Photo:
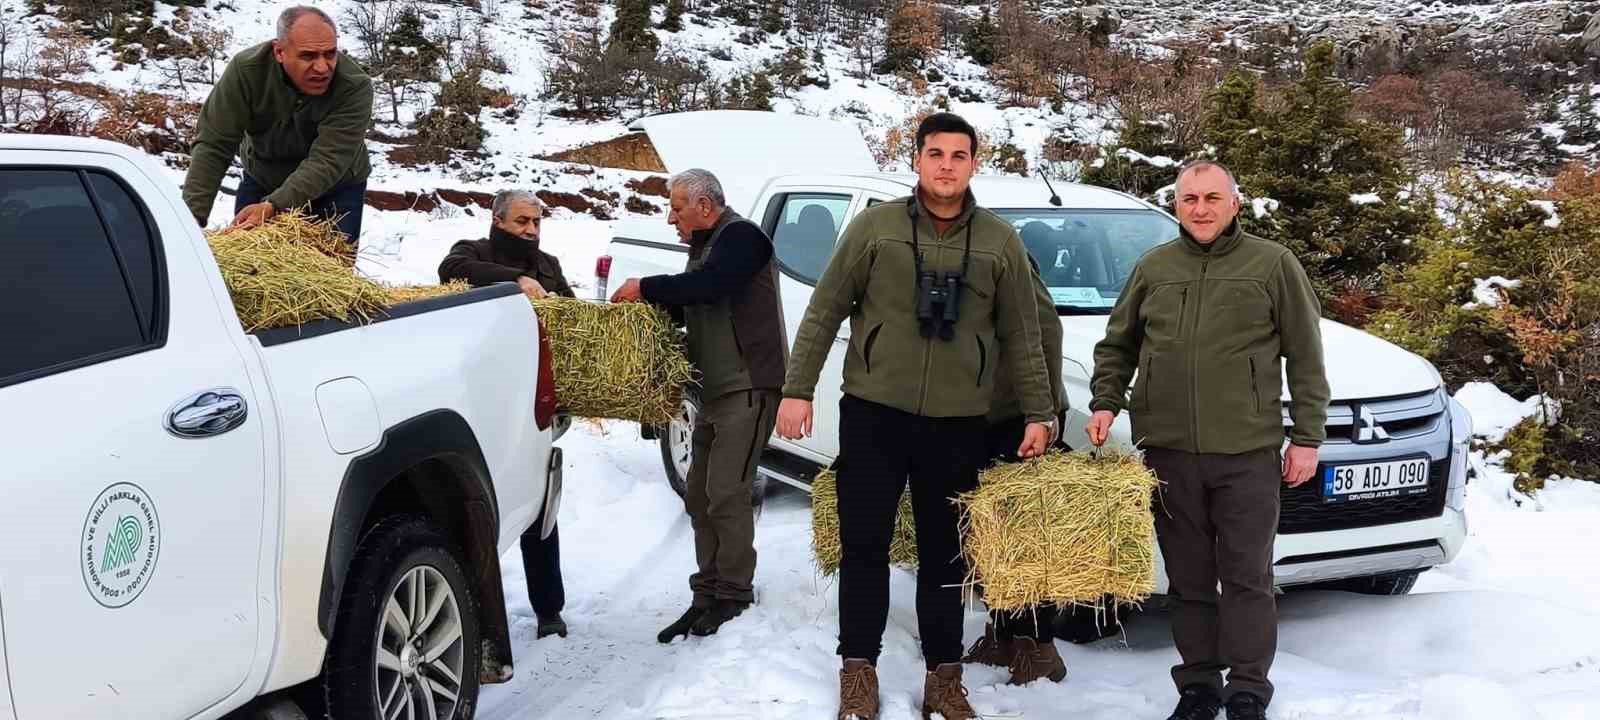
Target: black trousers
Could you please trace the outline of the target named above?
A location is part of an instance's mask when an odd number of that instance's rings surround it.
[[[564,608],[564,589],[559,560],[559,526],[554,526],[548,538],[540,539],[542,518],[520,536],[520,542],[527,586],[532,607],[539,618],[547,618],[557,614]]]
[[[1052,641],[1056,607],[1053,603],[1042,603],[1036,606],[1015,612],[992,611],[990,615],[997,638],[1028,637],[1040,642]],[[990,423],[985,430],[985,440],[987,465],[999,462],[1017,462],[1021,459],[1016,452],[1022,441],[1026,426],[1025,419],[1020,415],[1011,418]]]
[[[838,506],[842,553],[839,587],[840,656],[877,662],[889,607],[889,549],[900,496],[909,479],[918,545],[916,608],[923,655],[929,671],[941,664],[959,662],[963,652],[961,584],[968,570],[961,553],[957,510],[950,501],[956,494],[974,489],[984,456],[984,417],[934,418],[915,415],[845,394],[840,403],[840,455],[836,462]]]

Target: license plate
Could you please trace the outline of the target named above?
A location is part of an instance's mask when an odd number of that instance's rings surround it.
[[[1425,458],[1410,459],[1372,463],[1330,466],[1324,469],[1322,496],[1325,504],[1385,499],[1425,493],[1428,489],[1429,463]]]

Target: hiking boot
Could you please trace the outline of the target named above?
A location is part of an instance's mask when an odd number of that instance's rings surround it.
[[[657,637],[658,641],[663,644],[668,644],[678,637],[688,635],[694,622],[707,612],[708,608],[691,606],[683,615],[660,632]]]
[[[567,637],[568,631],[567,625],[561,617],[559,613],[550,617],[536,616],[538,622],[536,632],[536,638],[543,638],[553,634],[558,635],[563,638]]]
[[[751,603],[724,599],[718,599],[709,610],[694,621],[690,629],[691,633],[697,636],[708,636],[716,633],[723,624],[740,615]]]
[[[1052,640],[1040,644],[1032,638],[1018,637],[1014,640],[1014,653],[1009,665],[1011,675],[1009,685],[1025,685],[1041,678],[1047,678],[1053,682],[1060,682],[1066,677],[1067,669]]]
[[[1167,720],[1214,720],[1222,707],[1222,702],[1214,689],[1209,686],[1200,684],[1191,684],[1182,690],[1179,703]]]
[[[1009,666],[1013,655],[1013,642],[1010,638],[1002,639],[997,636],[993,621],[986,623],[984,633],[967,652],[962,659],[962,663],[977,663],[999,667]]]
[[[875,669],[867,660],[853,659],[845,659],[840,674],[840,699],[838,720],[876,720],[879,712],[879,686]]]
[[[1226,704],[1226,714],[1227,720],[1266,720],[1266,706],[1260,698],[1253,694],[1246,692],[1236,692],[1228,700]]]
[[[926,676],[922,710],[924,720],[930,720],[933,714],[938,713],[946,720],[974,720],[978,716],[967,699],[967,692],[962,683],[962,665],[958,663],[946,663],[938,666],[935,671],[929,672]]]

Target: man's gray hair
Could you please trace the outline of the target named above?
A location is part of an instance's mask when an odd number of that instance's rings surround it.
[[[518,189],[502,191],[496,194],[492,201],[492,213],[494,218],[504,220],[511,204],[517,202],[526,202],[532,204],[536,210],[542,211],[545,207],[543,203],[534,192]]]
[[[1221,171],[1228,179],[1230,190],[1236,199],[1242,197],[1238,185],[1233,174],[1227,167],[1215,161],[1202,159],[1185,163],[1179,170],[1174,185],[1174,197],[1179,196],[1182,180],[1187,173],[1212,169]]]
[[[315,16],[324,22],[337,33],[337,26],[334,20],[325,12],[317,8],[303,5],[289,7],[279,15],[276,26],[277,40],[286,41],[293,26],[302,18],[308,15]]]
[[[709,200],[715,209],[723,209],[726,204],[726,197],[721,183],[710,171],[699,168],[693,168],[674,175],[670,180],[668,186],[669,192],[674,188],[681,186],[686,190],[688,202],[692,203],[703,197]]]

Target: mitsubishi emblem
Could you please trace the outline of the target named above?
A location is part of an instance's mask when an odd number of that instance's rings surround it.
[[[1390,439],[1386,430],[1379,424],[1375,415],[1369,407],[1359,406],[1357,413],[1357,420],[1353,427],[1353,441],[1358,444],[1373,444],[1386,442]]]

